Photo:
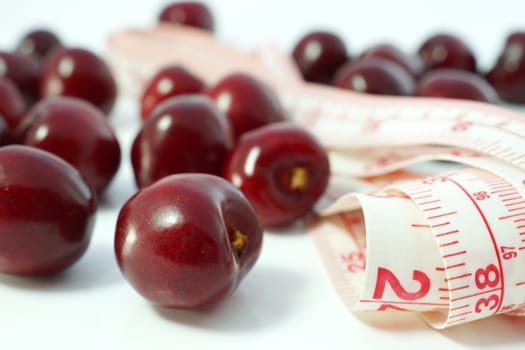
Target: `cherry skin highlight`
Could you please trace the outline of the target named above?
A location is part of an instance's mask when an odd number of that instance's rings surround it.
[[[25,105],[23,99],[16,86],[8,79],[4,78],[0,78],[0,119],[3,119],[11,131],[17,127],[23,116],[25,111]]]
[[[209,98],[199,95],[184,95],[168,99],[160,104],[145,121],[133,143],[131,153],[131,158],[136,182],[139,187],[144,187],[168,175],[179,173],[207,173],[216,175],[220,174],[225,160],[232,147],[231,131],[226,118]]]
[[[24,55],[31,56],[41,61],[42,61],[54,50],[58,48],[62,47],[60,39],[52,32],[48,30],[44,29],[35,29],[35,30],[28,32],[21,40],[16,50],[18,52]]]
[[[225,165],[223,176],[230,181],[243,192],[253,205],[263,227],[277,227],[287,225],[307,214],[326,189],[330,170],[327,153],[312,135],[305,130],[286,122],[268,125],[245,134],[239,141],[232,151]]]
[[[166,177],[141,190],[125,203],[118,216],[115,238],[115,251],[119,267],[127,280],[141,295],[155,304],[175,308],[200,309],[213,306],[231,294],[255,263],[260,253],[263,233],[253,208],[241,192],[222,178],[206,174],[178,174]]]
[[[196,76],[181,66],[177,65],[172,65],[163,68],[154,75],[150,81],[146,84],[141,101],[141,117],[144,121],[159,103],[169,98],[185,94],[196,94],[202,92],[205,88],[205,83]]]
[[[116,84],[111,72],[105,62],[100,58],[89,51],[78,48],[69,48],[56,50],[46,61],[43,67],[40,84],[40,92],[42,97],[59,96],[67,96],[81,98],[91,103],[100,109],[104,114],[109,114],[113,107],[117,94]]]
[[[453,98],[458,99],[465,99],[493,103],[498,103],[499,99],[497,93],[491,85],[481,77],[474,73],[456,69],[447,69],[443,68],[430,71],[421,77],[417,85],[415,93],[416,96]]]
[[[32,57],[23,55],[19,53],[13,53],[0,51],[0,76],[11,80],[16,86],[23,97],[26,107],[31,106],[34,102],[38,100],[39,96],[40,65],[36,59]]]
[[[190,1],[179,2],[173,3],[165,7],[161,12],[159,16],[159,22],[174,23],[198,28],[214,32],[214,18],[209,8],[202,3]]]
[[[465,42],[458,37],[450,34],[443,33],[434,35],[427,39],[420,47],[418,51],[418,54],[421,59],[426,70],[431,70],[443,68],[457,69],[476,72],[476,60],[472,50]]]
[[[30,126],[23,138],[23,144],[41,149],[59,156],[77,169],[98,194],[102,192],[110,182],[119,168],[121,153],[119,144],[112,127],[105,116],[96,108],[87,102],[76,98],[66,97],[55,97],[41,100],[26,116],[30,121]]]
[[[366,58],[344,65],[337,73],[334,79],[333,85],[341,88],[363,93],[383,95],[412,95],[415,87],[415,81],[411,75],[398,65],[388,60],[377,58]]]
[[[0,272],[9,274],[33,276],[55,273],[63,270],[75,263],[85,252],[89,244],[93,227],[96,204],[94,194],[75,169],[59,158],[47,152],[24,146],[5,146],[0,149],[0,172],[2,176],[0,180]]]
[[[300,39],[293,49],[292,56],[303,76],[306,81],[324,84],[329,84],[332,80],[335,73],[349,58],[345,44],[336,34],[325,31],[315,31],[307,34]]]
[[[228,118],[232,130],[234,141],[238,139],[243,133],[263,126],[272,123],[284,121],[284,111],[281,105],[278,97],[272,89],[262,82],[246,74],[240,73],[235,73],[227,76],[206,92],[207,95],[215,101],[218,107]]]
[[[506,40],[505,46],[492,69],[486,74],[486,78],[494,87],[503,101],[514,103],[525,103],[525,32],[516,32],[509,35]]]

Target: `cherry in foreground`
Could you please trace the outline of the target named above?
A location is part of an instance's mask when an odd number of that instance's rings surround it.
[[[96,207],[94,196],[90,188],[83,180],[78,172],[63,160],[47,152],[24,146],[7,146],[0,149],[0,172],[2,176],[0,180],[0,271],[9,274],[34,276],[54,273],[66,269],[80,258],[88,247],[91,237]]]
[[[78,48],[70,48],[55,50],[46,61],[42,69],[40,80],[40,93],[42,97],[57,96],[67,96],[81,98],[93,104],[107,114],[111,111],[115,102],[117,95],[116,83],[109,68],[103,60],[99,57],[87,50]]]
[[[165,178],[141,190],[127,201],[121,210],[117,222],[115,240],[115,251],[118,264],[124,276],[141,295],[155,304],[176,308],[199,309],[212,306],[232,293],[255,263],[260,253],[263,233],[253,208],[240,191],[222,178],[207,174],[177,174]]]
[[[184,95],[171,98],[160,104],[146,120],[133,143],[131,152],[132,164],[136,182],[139,187],[144,187],[163,177],[173,174],[192,172],[219,175],[222,170],[223,164],[232,146],[232,141],[230,128],[226,118],[209,98],[199,95]]]
[[[264,227],[275,227],[287,225],[307,214],[326,189],[330,172],[327,153],[312,135],[305,130],[288,123],[276,123],[255,130],[244,135],[235,146],[226,163],[224,171],[224,177],[240,189],[247,197],[254,207],[260,220]]]
[[[112,127],[107,118],[102,112],[87,102],[77,98],[59,96],[45,99],[36,104],[26,115],[20,126],[27,123],[28,127],[22,138],[23,144],[41,149],[59,156],[77,169],[98,194],[102,192],[110,182],[119,168],[121,153],[119,144]]]
[[[167,99],[173,97],[186,94],[197,94],[204,90],[206,84],[196,76],[182,66],[176,65],[169,65],[158,71],[149,81],[146,85],[141,100],[141,118],[144,120],[150,115],[155,107]]]
[[[228,118],[232,131],[234,142],[244,133],[271,123],[284,121],[284,111],[277,95],[269,86],[247,74],[241,73],[233,73],[225,77],[205,93],[214,100],[219,108]]]

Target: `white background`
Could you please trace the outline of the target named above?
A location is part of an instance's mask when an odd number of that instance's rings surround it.
[[[129,145],[138,127],[138,116],[135,103],[130,108],[120,104],[111,117],[122,143],[123,161],[118,175],[102,199],[92,243],[86,255],[73,267],[63,274],[50,279],[26,279],[0,276],[0,349],[237,349],[290,348],[365,349],[457,349],[474,348],[523,349],[525,342],[525,319],[498,317],[442,331],[432,330],[414,314],[352,314],[346,311],[329,282],[310,239],[298,230],[267,234],[262,254],[258,263],[234,295],[216,308],[207,312],[185,312],[161,309],[146,302],[124,281],[116,265],[112,248],[115,220],[120,206],[135,190],[129,163]],[[448,30],[458,34],[471,44],[483,68],[490,67],[503,43],[504,37],[514,29],[525,29],[525,6],[522,0],[478,1],[443,0],[439,1],[336,1],[218,0],[209,2],[216,15],[219,37],[245,48],[268,39],[277,39],[287,50],[306,30],[320,28],[337,30],[347,41],[350,52],[354,54],[376,42],[388,41],[412,53],[426,36],[438,30]],[[54,29],[67,45],[90,48],[104,55],[107,35],[124,27],[152,25],[165,1],[92,0],[88,1],[28,0],[0,0],[0,49],[11,50],[24,32],[39,25]]]

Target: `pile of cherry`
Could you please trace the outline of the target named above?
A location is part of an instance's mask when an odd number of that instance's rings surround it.
[[[306,216],[326,189],[330,170],[326,152],[310,133],[288,122],[278,98],[266,84],[244,73],[232,73],[210,87],[183,66],[164,66],[146,85],[140,102],[142,125],[132,144],[131,161],[138,190],[121,208],[117,221],[114,244],[117,261],[124,276],[141,295],[155,303],[169,307],[196,308],[211,306],[232,293],[257,260],[261,250],[263,229],[286,226]],[[97,196],[103,192],[116,174],[121,161],[121,148],[108,118],[117,97],[117,88],[110,69],[101,58],[84,49],[65,47],[52,32],[37,30],[27,34],[13,52],[0,51],[0,147],[0,272],[25,276],[45,275],[60,272],[75,263],[88,248],[97,207]],[[476,62],[471,50],[456,37],[441,35],[429,39],[420,49],[420,59],[407,56],[390,45],[377,46],[351,60],[342,41],[332,33],[314,32],[305,36],[293,49],[293,56],[305,80],[342,87],[366,93],[455,97],[494,102],[499,98],[511,102],[525,102],[525,33],[512,34],[496,66],[484,78],[476,72]],[[158,19],[213,31],[214,21],[210,10],[200,3],[180,2],[166,6]]]

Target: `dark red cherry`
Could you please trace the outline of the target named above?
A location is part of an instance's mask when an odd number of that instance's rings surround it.
[[[514,103],[525,103],[525,32],[515,32],[508,36],[503,50],[492,69],[486,74],[486,78],[495,88],[502,100]]]
[[[55,97],[42,100],[29,112],[27,118],[33,120],[23,139],[23,144],[44,150],[59,156],[75,167],[96,192],[101,192],[109,183],[119,168],[121,154],[120,147],[112,127],[105,116],[96,108],[90,104],[80,99],[68,97]]]
[[[163,177],[177,173],[207,173],[217,175],[221,173],[224,161],[232,147],[231,131],[226,118],[209,98],[199,95],[184,95],[171,98],[160,104],[145,121],[132,146],[131,157],[136,182],[139,187],[144,187]]]
[[[315,31],[307,34],[296,44],[292,52],[292,56],[303,76],[306,81],[325,84],[330,84],[336,71],[349,59],[345,43],[334,33],[323,31]]]
[[[27,106],[30,106],[38,99],[39,93],[40,65],[36,59],[32,57],[23,55],[19,53],[12,53],[0,51],[0,77],[4,77],[9,79],[15,84],[22,95]]]
[[[180,24],[207,30],[213,33],[214,29],[214,19],[212,14],[208,7],[202,3],[190,1],[183,1],[179,2],[173,3],[165,7],[161,12],[159,16],[159,21],[164,22]]]
[[[337,87],[363,93],[386,95],[412,95],[415,87],[415,81],[411,75],[398,65],[388,60],[377,58],[367,58],[351,62],[343,66],[336,74],[333,84]]]
[[[361,54],[358,59],[377,58],[384,59],[390,61],[399,65],[407,71],[413,78],[417,79],[421,74],[423,70],[422,64],[418,57],[410,56],[406,54],[393,45],[387,44],[378,44],[368,49]]]
[[[273,227],[286,225],[307,214],[323,193],[327,185],[330,170],[327,153],[312,135],[305,130],[288,123],[275,123],[252,131],[243,135],[231,153],[226,163],[223,175],[243,192],[253,205],[261,222],[264,227]]]
[[[472,50],[465,42],[458,37],[450,34],[443,33],[434,35],[427,39],[420,47],[418,51],[418,54],[421,59],[426,70],[430,70],[444,68],[458,69],[467,71],[476,72],[476,60]]]
[[[46,61],[43,67],[41,79],[40,90],[42,97],[57,96],[69,96],[83,99],[91,103],[100,109],[106,114],[109,114],[115,102],[117,94],[116,84],[111,72],[105,62],[100,58],[94,54],[86,50],[78,48],[72,48],[68,49],[60,49],[54,52]]]
[[[48,30],[44,29],[37,29],[27,33],[21,40],[16,50],[18,52],[24,55],[32,56],[39,60],[44,60],[48,54],[52,52],[55,49],[62,47],[60,39],[52,32]]]
[[[15,85],[8,79],[0,77],[0,119],[3,119],[9,128],[10,130],[14,130],[18,125],[24,114],[25,110],[25,105],[22,97],[19,91]]]
[[[223,179],[209,174],[177,174],[165,178],[141,190],[125,203],[119,214],[116,228],[115,249],[118,264],[124,276],[141,295],[153,303],[175,308],[200,309],[212,306],[231,294],[254,265],[260,253],[263,233],[252,206],[239,190]]]
[[[242,134],[246,132],[274,122],[279,122],[284,120],[284,111],[281,105],[278,97],[272,89],[262,82],[246,74],[240,73],[235,73],[227,76],[220,81],[207,92],[207,95],[215,101],[218,107],[228,118],[232,129],[234,140],[237,140]]]
[[[89,244],[93,227],[96,205],[93,193],[77,171],[63,160],[47,152],[24,146],[8,146],[0,148],[0,230],[0,271],[9,274],[34,276],[60,272],[75,263],[85,252]]]
[[[489,83],[481,77],[472,72],[455,69],[447,69],[443,68],[430,71],[423,75],[419,81],[416,88],[415,95],[429,97],[439,97],[474,100],[483,102],[496,103],[499,101],[497,93]]]
[[[142,119],[146,119],[157,105],[161,102],[169,98],[185,94],[195,94],[201,92],[205,89],[205,83],[196,76],[182,66],[176,65],[172,65],[163,68],[156,73],[146,85],[141,100],[141,115]]]

